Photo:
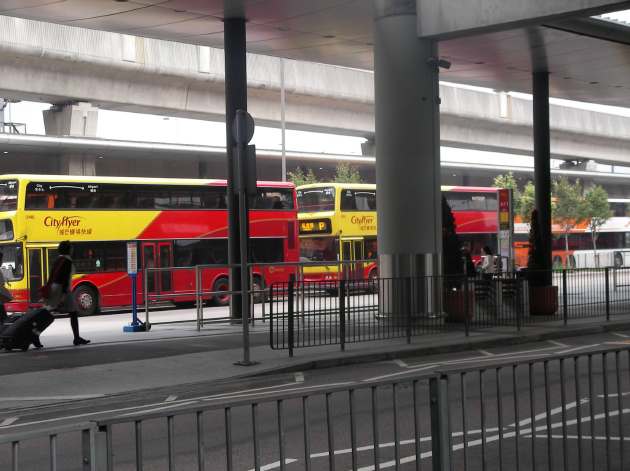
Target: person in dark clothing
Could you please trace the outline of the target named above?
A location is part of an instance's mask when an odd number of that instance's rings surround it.
[[[44,305],[48,310],[62,313],[67,312],[70,318],[70,322],[74,338],[73,343],[75,346],[87,344],[91,342],[79,336],[78,314],[71,290],[71,282],[73,271],[73,262],[71,257],[72,247],[69,241],[64,241],[59,244],[58,249],[59,256],[54,262],[48,282],[45,290]],[[38,338],[33,343],[36,348],[42,348]]]
[[[466,243],[461,250],[463,262],[465,270],[466,277],[476,277],[476,271],[474,263],[471,255],[470,248]]]

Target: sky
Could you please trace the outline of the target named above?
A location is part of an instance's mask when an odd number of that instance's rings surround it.
[[[171,117],[104,110],[99,110],[97,137],[111,139],[221,146],[225,146],[225,128],[223,123]],[[287,150],[319,153],[361,155],[361,144],[364,138],[287,130],[286,135],[286,146]],[[42,111],[50,107],[49,104],[29,102],[11,103],[5,113],[5,121],[26,123],[28,134],[44,134]],[[531,165],[531,158],[484,152],[455,149],[443,149],[443,160],[484,163],[500,163],[509,161],[511,165]],[[252,143],[262,149],[281,149],[281,131],[275,128],[257,127]],[[566,106],[603,112],[630,117],[630,109],[577,102],[552,98],[549,102]],[[630,26],[630,10],[603,15],[604,19],[610,18],[619,21],[628,21]],[[511,92],[513,96],[525,99],[531,99],[531,95]],[[463,86],[494,94],[494,90]]]

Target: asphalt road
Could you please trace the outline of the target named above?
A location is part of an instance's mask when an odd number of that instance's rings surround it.
[[[629,353],[620,354],[618,370],[614,353],[607,356],[605,382],[600,354],[592,356],[590,370],[587,356],[578,361],[577,376],[572,358],[564,362],[562,375],[557,360],[529,367],[527,360],[548,358],[555,353],[578,354],[630,344],[630,333],[620,332],[587,337],[568,338],[558,341],[390,361],[209,384],[196,384],[27,409],[6,411],[0,414],[0,434],[97,418],[124,417],[132,423],[113,427],[115,470],[135,470],[133,421],[138,413],[175,411],[181,407],[218,404],[222,407],[203,413],[202,424],[206,469],[227,470],[226,443],[226,414],[222,406],[228,401],[234,402],[229,419],[232,470],[253,470],[252,407],[238,405],[237,401],[257,399],[257,445],[260,451],[260,470],[280,469],[278,415],[280,407],[286,470],[306,469],[306,455],[313,469],[353,469],[352,439],[348,391],[312,396],[307,402],[306,420],[310,450],[305,453],[303,397],[319,387],[354,389],[353,409],[356,468],[367,471],[380,462],[380,469],[406,469],[431,469],[430,399],[427,379],[409,380],[439,370],[449,370],[449,401],[454,469],[518,469],[530,469],[533,461],[538,469],[565,469],[576,469],[580,459],[585,469],[624,469],[630,462],[627,452],[622,466],[620,445],[630,436],[630,397]],[[168,430],[166,419],[143,421],[142,434],[144,469],[168,470]],[[173,425],[174,469],[196,469],[195,415],[177,415]],[[22,470],[48,469],[48,440],[25,441],[20,451]],[[59,435],[56,446],[60,453],[58,469],[80,470],[79,434]],[[365,384],[378,380],[398,382],[395,394],[391,385],[376,388],[377,440],[374,436],[372,390]],[[0,469],[10,469],[10,445],[0,445]],[[461,369],[484,368],[484,372],[466,373],[463,402]],[[279,403],[269,397],[279,392],[298,396]],[[619,420],[618,377],[621,390],[622,421]],[[514,370],[514,361],[526,362]],[[375,457],[374,442],[380,443]],[[582,419],[578,430],[578,412]],[[561,406],[564,393],[565,411]],[[498,371],[496,365],[507,365]]]

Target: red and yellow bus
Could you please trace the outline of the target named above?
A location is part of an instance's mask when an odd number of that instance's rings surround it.
[[[0,249],[3,253],[2,272],[14,297],[6,306],[8,311],[23,312],[38,302],[38,290],[47,280],[59,241],[70,240],[73,245],[73,257],[76,273],[73,277],[72,289],[81,313],[85,315],[97,313],[102,309],[131,305],[131,283],[127,271],[127,241],[137,241],[138,269],[149,267],[187,267],[210,264],[226,264],[228,259],[227,234],[226,182],[221,180],[203,180],[24,175],[1,175],[0,180]],[[259,182],[257,195],[250,211],[250,261],[261,264],[254,272],[254,284],[259,286],[287,279],[290,269],[282,266],[270,267],[262,264],[299,261],[295,188],[291,183]],[[160,295],[160,299],[184,304],[194,302],[194,270],[169,270],[153,273],[146,282],[149,293]],[[229,287],[227,268],[203,270],[203,288],[221,292]],[[139,272],[137,299],[142,304],[144,280]],[[217,297],[214,302],[226,305],[228,297]]]
[[[378,276],[376,263],[377,249],[376,184],[366,184],[318,183],[297,187],[301,261],[322,263],[323,265],[304,268],[305,280],[337,280],[339,271],[339,261],[343,260],[347,278],[364,279]],[[457,232],[462,243],[469,245],[473,259],[477,262],[481,259],[483,246],[490,246],[496,254],[498,247],[499,217],[498,212],[498,188],[443,186],[442,190],[454,214]]]

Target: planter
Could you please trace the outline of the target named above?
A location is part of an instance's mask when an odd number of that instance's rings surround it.
[[[558,286],[529,286],[530,315],[552,316],[556,314],[558,310]]]
[[[449,291],[445,294],[444,307],[446,314],[447,312],[446,322],[457,322],[461,323],[465,322],[467,317],[469,321],[473,319],[474,307],[474,291],[469,289],[467,303],[466,302],[466,292],[462,290],[455,291]]]

